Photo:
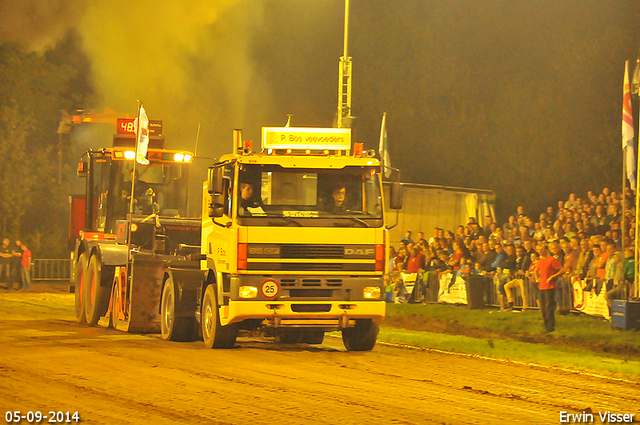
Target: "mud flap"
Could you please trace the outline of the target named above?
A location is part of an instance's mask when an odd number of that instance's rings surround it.
[[[130,310],[128,331],[142,333],[160,333],[161,327],[159,309],[162,292],[162,285],[164,273],[163,261],[150,258],[144,258],[134,257],[132,262],[131,279],[130,305],[129,312]]]

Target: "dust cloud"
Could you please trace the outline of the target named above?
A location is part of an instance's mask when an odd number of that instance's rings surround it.
[[[251,28],[261,24],[262,1],[200,0],[181,2],[166,0],[149,3],[120,0],[98,0],[91,2],[78,25],[85,49],[92,61],[93,78],[102,106],[135,115],[138,99],[143,102],[150,119],[163,119],[167,148],[194,149],[198,125],[202,125],[197,154],[208,156],[223,154],[231,143],[231,129],[241,127],[247,118],[247,97],[264,98],[263,104],[269,105],[269,86],[262,81],[251,58]]]

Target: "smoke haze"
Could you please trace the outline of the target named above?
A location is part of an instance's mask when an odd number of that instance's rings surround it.
[[[0,43],[14,42],[28,49],[36,51],[42,51],[52,46],[66,35],[69,29],[75,25],[83,14],[86,5],[86,1],[76,0],[1,0],[0,5]]]
[[[246,99],[252,96],[262,98],[268,103],[268,91],[260,79],[250,58],[249,28],[260,24],[261,2],[251,2],[251,7],[243,7],[241,22],[237,12],[238,2],[219,0],[214,2],[202,0],[183,2],[170,1],[142,2],[99,0],[91,3],[78,27],[86,50],[92,60],[94,80],[103,106],[132,114],[136,113],[136,99],[143,101],[150,119],[163,119],[168,147],[193,149],[198,125],[202,125],[199,147],[203,155],[221,154],[221,148],[215,145],[222,139],[217,134],[223,121],[225,131],[231,124],[240,127],[246,119]],[[228,141],[231,135],[225,132],[224,137]]]

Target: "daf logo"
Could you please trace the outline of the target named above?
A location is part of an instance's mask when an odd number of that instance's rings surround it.
[[[349,256],[353,255],[362,256],[370,256],[374,254],[374,249],[349,248],[345,248],[345,255],[349,255]]]

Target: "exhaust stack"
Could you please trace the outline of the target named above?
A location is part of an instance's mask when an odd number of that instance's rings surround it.
[[[242,130],[240,129],[234,129],[233,132],[233,140],[234,146],[233,148],[235,152],[240,153],[241,153],[243,149],[243,145]]]

